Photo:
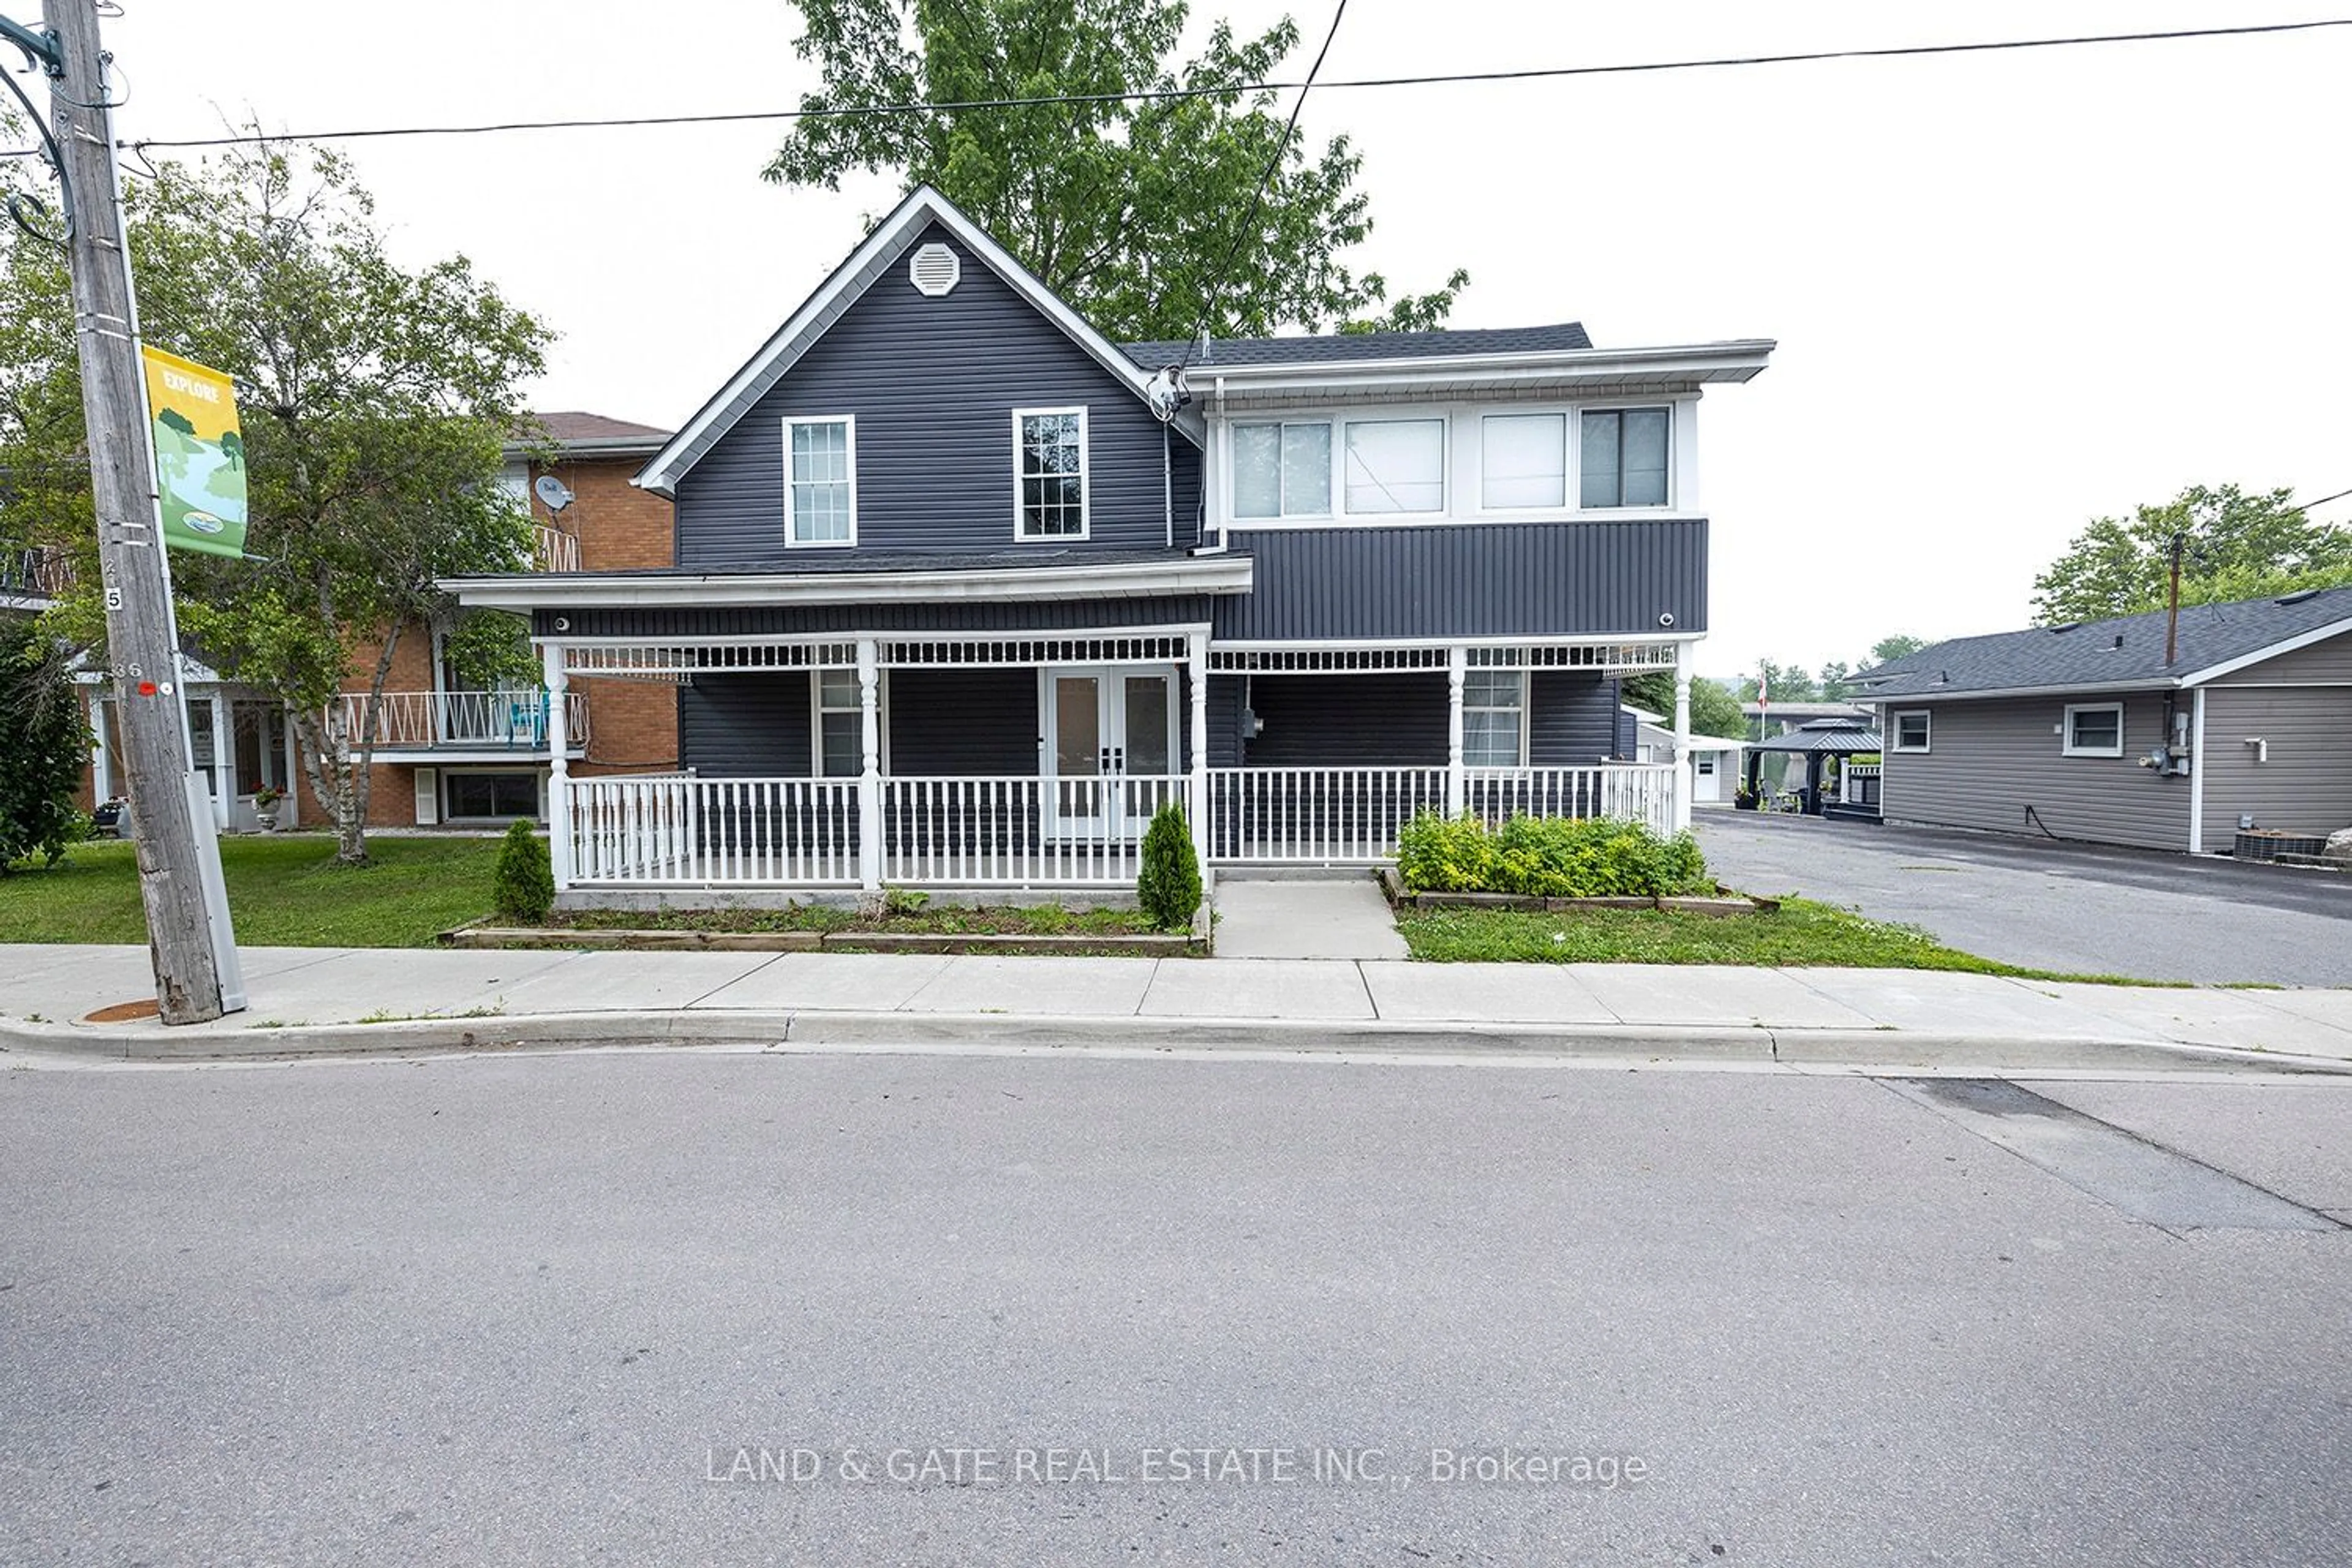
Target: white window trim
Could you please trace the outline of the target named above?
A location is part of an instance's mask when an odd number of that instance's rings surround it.
[[[787,549],[837,549],[856,546],[858,530],[858,498],[856,420],[854,414],[787,416],[782,421],[784,530]],[[849,528],[846,539],[802,540],[797,537],[793,513],[793,432],[797,426],[837,425],[845,426],[849,508]]]
[[[1897,752],[1927,754],[1932,751],[1932,709],[1893,710],[1889,715],[1890,724],[1886,739],[1890,750]],[[1901,738],[1903,720],[1916,717],[1927,722],[1927,738],[1917,745],[1905,744]]]
[[[1334,415],[1332,503],[1335,516],[1355,526],[1379,526],[1416,523],[1451,517],[1454,493],[1454,418],[1449,409],[1397,407]],[[1432,510],[1358,512],[1350,510],[1346,504],[1347,428],[1358,425],[1406,424],[1434,423],[1440,426],[1441,492],[1438,507]]]
[[[1647,518],[1674,515],[1680,501],[1678,457],[1684,416],[1679,397],[1655,397],[1588,400],[1574,405],[1570,443],[1570,510],[1579,517],[1591,519]],[[1666,500],[1658,505],[1582,506],[1581,423],[1584,414],[1663,408],[1667,413]],[[1619,489],[1622,491],[1622,466]]]
[[[1334,519],[1340,497],[1335,483],[1344,475],[1344,463],[1334,458],[1327,482],[1327,505],[1322,510],[1293,512],[1284,510],[1270,517],[1241,517],[1233,500],[1233,484],[1229,479],[1227,489],[1227,507],[1239,527],[1269,528],[1326,522]],[[1277,416],[1271,418],[1235,418],[1227,426],[1228,469],[1237,473],[1237,466],[1231,455],[1231,446],[1240,426],[1274,426],[1277,431],[1277,477],[1280,490],[1280,433],[1290,427],[1319,426],[1326,431],[1328,449],[1336,454],[1343,438],[1339,432],[1339,420],[1333,416],[1291,419]]]
[[[1089,423],[1087,405],[1013,408],[1011,416],[1013,534],[1018,543],[1063,543],[1091,540],[1091,453]],[[1076,415],[1078,420],[1081,528],[1077,533],[1031,533],[1026,532],[1023,489],[1024,454],[1022,422],[1027,417]]]
[[[1486,674],[1509,674],[1517,679],[1518,699],[1516,705],[1508,707],[1469,702],[1465,688],[1462,708],[1465,718],[1464,766],[1473,768],[1523,768],[1528,766],[1531,682],[1527,670],[1488,670],[1480,672]],[[1515,712],[1518,718],[1517,760],[1510,763],[1473,763],[1468,760],[1467,716],[1474,712]]]
[[[827,710],[823,705],[823,677],[828,673],[838,673],[844,667],[815,668],[807,671],[811,739],[811,779],[832,781],[853,780],[863,775],[862,747],[859,772],[843,775],[824,774],[824,715],[827,712],[862,712],[862,692],[858,709]],[[889,669],[885,668],[877,671],[876,723],[879,773],[889,775]]]
[[[2070,757],[2120,758],[2125,754],[2125,703],[2112,702],[2065,705],[2063,711],[2062,736],[2062,754]],[[2076,715],[2089,712],[2105,712],[2115,714],[2116,739],[2113,748],[2084,748],[2076,746],[2074,739]]]

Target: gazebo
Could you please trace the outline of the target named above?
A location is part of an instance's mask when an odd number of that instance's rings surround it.
[[[1762,755],[1769,752],[1801,755],[1804,760],[1805,784],[1801,796],[1804,814],[1822,815],[1822,774],[1827,760],[1877,753],[1883,750],[1883,736],[1864,719],[1839,716],[1813,720],[1789,732],[1751,744],[1746,754],[1745,784],[1751,799],[1758,795]]]

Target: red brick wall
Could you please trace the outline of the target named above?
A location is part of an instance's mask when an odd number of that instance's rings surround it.
[[[583,571],[614,571],[670,566],[676,562],[672,503],[629,483],[644,459],[634,458],[563,460],[550,469],[576,497],[559,521],[580,539],[580,561]],[[667,683],[591,679],[576,682],[590,709],[590,742],[585,758],[572,763],[572,772],[584,776],[604,773],[675,770],[679,761],[676,688]],[[541,522],[558,521],[534,499],[534,511]]]

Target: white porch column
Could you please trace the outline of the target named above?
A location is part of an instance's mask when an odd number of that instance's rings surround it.
[[[1691,645],[1685,640],[1675,644],[1674,702],[1675,764],[1670,815],[1672,829],[1678,832],[1691,826],[1694,781],[1691,775]]]
[[[85,718],[91,731],[91,762],[94,805],[103,805],[111,795],[110,761],[105,742],[106,730],[105,699],[93,694],[85,710]]]
[[[1449,819],[1460,816],[1465,809],[1465,790],[1464,698],[1467,667],[1467,648],[1457,645],[1448,649],[1449,720],[1445,814]]]
[[[542,679],[548,708],[546,733],[550,750],[550,771],[548,823],[551,869],[557,892],[568,891],[573,876],[572,808],[568,787],[568,686],[563,645],[551,641],[542,644]]]
[[[210,700],[213,754],[213,810],[217,826],[226,831],[230,826],[236,794],[236,752],[231,699],[217,686]]]
[[[1189,813],[1199,868],[1205,884],[1207,879],[1212,830],[1210,820],[1208,693],[1208,633],[1193,632],[1189,638],[1191,781],[1192,809]]]
[[[878,891],[882,886],[883,837],[878,711],[878,642],[874,638],[860,639],[856,646],[856,666],[860,695],[862,759],[859,784],[859,820],[858,848],[861,888],[867,892]]]

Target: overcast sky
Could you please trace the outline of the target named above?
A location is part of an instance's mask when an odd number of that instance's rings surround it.
[[[2024,624],[2032,579],[2088,518],[2225,480],[2314,498],[2352,486],[2343,366],[2352,355],[2340,197],[2352,29],[2263,37],[1456,87],[1318,91],[1302,121],[1307,134],[1356,139],[1378,228],[1360,261],[1417,290],[1460,264],[1474,274],[1454,323],[1484,327],[1580,319],[1602,347],[1769,335],[1781,345],[1762,377],[1709,394],[1701,410],[1705,500],[1715,521],[1713,631],[1699,668],[1728,675],[1758,660],[1854,659],[1890,631],[1941,637]],[[895,186],[787,193],[756,178],[782,130],[756,125],[350,142],[407,259],[460,251],[563,334],[536,403],[673,426],[695,410],[893,202]],[[798,16],[782,0],[562,0],[381,6],[128,1],[106,30],[132,90],[119,127],[130,138],[202,134],[253,115],[273,131],[790,107],[813,79],[790,48]],[[1326,79],[2282,21],[2327,15],[2308,0],[1996,0],[1939,7],[1813,0],[1664,0],[1608,7],[1530,0],[1352,0],[1325,69]],[[1327,5],[1196,5],[1194,34],[1218,14],[1253,29],[1290,10],[1313,45]]]

